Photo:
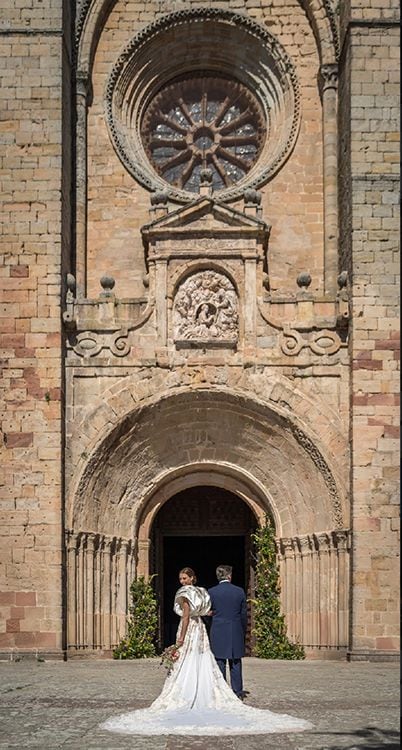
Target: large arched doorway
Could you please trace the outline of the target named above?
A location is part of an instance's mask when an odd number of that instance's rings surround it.
[[[171,644],[175,638],[178,620],[172,609],[175,592],[178,586],[178,572],[182,567],[191,566],[197,573],[199,584],[207,588],[216,584],[215,571],[217,564],[229,564],[233,566],[233,582],[245,589],[249,597],[254,593],[252,535],[258,522],[250,508],[240,497],[224,488],[208,485],[198,485],[180,491],[164,504],[157,514],[152,527],[150,571],[155,575],[155,586],[158,598],[160,618],[159,625],[159,640],[161,647]],[[250,610],[247,642],[250,646],[252,623]]]

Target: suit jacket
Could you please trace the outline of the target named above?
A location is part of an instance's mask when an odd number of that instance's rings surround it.
[[[221,659],[242,658],[244,654],[244,644],[247,622],[246,597],[243,589],[228,582],[223,582],[208,590],[211,600],[211,608],[213,612],[210,634],[211,649],[215,657]]]

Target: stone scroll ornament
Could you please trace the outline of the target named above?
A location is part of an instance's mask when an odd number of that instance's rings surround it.
[[[173,309],[173,327],[174,339],[176,343],[191,343],[202,345],[208,343],[235,344],[238,339],[238,299],[233,283],[224,275],[218,272],[206,270],[196,273],[187,278],[180,286],[175,297]]]

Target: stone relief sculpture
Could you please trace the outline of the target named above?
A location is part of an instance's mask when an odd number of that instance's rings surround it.
[[[174,301],[173,316],[174,339],[176,343],[181,343],[189,342],[203,344],[208,343],[235,344],[238,338],[238,298],[233,284],[224,274],[210,270],[195,273],[186,279],[179,288]]]

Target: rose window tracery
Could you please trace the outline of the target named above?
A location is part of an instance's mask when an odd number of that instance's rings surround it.
[[[146,110],[141,127],[141,134],[148,158],[159,175],[170,184],[191,192],[198,192],[200,183],[200,171],[207,166],[212,172],[212,185],[214,190],[221,190],[238,182],[249,173],[261,153],[266,133],[265,121],[262,109],[257,100],[244,85],[233,79],[203,74],[177,80],[163,88],[154,98]]]

